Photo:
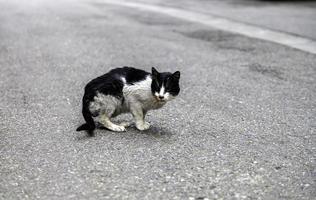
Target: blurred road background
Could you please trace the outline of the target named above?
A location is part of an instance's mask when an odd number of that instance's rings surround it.
[[[114,4],[118,1],[100,0],[47,0],[13,1],[0,0],[0,83],[1,87],[0,104],[0,199],[207,199],[314,199],[316,195],[316,171],[315,167],[316,147],[315,124],[316,102],[316,55],[280,44],[220,30],[203,24],[144,9]],[[96,130],[96,137],[88,138],[84,132],[75,132],[75,128],[83,122],[80,110],[83,88],[88,81],[112,68],[126,65],[150,70],[153,65],[162,71],[181,71],[181,95],[161,110],[150,112],[147,119],[152,125],[152,129],[141,133],[131,126],[126,133],[115,133],[104,130]],[[179,9],[209,16],[215,16],[232,21],[282,33],[316,41],[316,1],[216,0],[183,0],[179,1],[163,0],[130,0],[139,4]],[[132,119],[128,114],[117,119]]]

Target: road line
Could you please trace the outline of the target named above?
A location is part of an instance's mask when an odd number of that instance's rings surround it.
[[[208,15],[185,10],[181,9],[148,4],[140,3],[118,0],[102,0],[101,2],[103,3],[121,6],[139,9],[168,15],[177,18],[193,22],[199,23],[221,30],[239,34],[253,38],[260,39],[280,44],[314,54],[316,54],[316,41],[306,38],[286,33],[268,29],[235,21],[220,17],[209,14]]]

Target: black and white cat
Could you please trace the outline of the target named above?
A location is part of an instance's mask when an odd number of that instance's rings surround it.
[[[90,81],[86,86],[82,102],[82,113],[86,123],[77,128],[77,131],[86,130],[91,137],[97,124],[100,124],[106,128],[113,131],[125,131],[130,124],[127,121],[120,124],[116,124],[111,121],[112,118],[120,114],[130,112],[134,116],[136,128],[140,130],[149,130],[150,124],[144,120],[147,111],[154,109],[159,109],[169,101],[175,98],[180,92],[179,82],[180,76],[179,70],[174,73],[166,72],[160,73],[154,68],[152,68],[152,73],[130,67],[123,67],[114,69],[103,75]]]

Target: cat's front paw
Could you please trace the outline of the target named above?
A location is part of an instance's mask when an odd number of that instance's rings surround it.
[[[111,130],[117,132],[122,132],[126,131],[126,128],[123,126],[117,125],[113,125],[108,128]]]
[[[146,122],[142,122],[140,123],[136,123],[136,128],[139,130],[143,131],[144,130],[148,130],[150,127],[150,123]]]

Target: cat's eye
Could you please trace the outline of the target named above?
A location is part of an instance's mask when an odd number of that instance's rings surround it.
[[[166,80],[165,85],[167,91],[171,86],[172,84],[172,81],[171,81],[169,76]]]
[[[159,83],[157,78],[155,78],[154,77],[153,82],[156,87],[159,87]]]

